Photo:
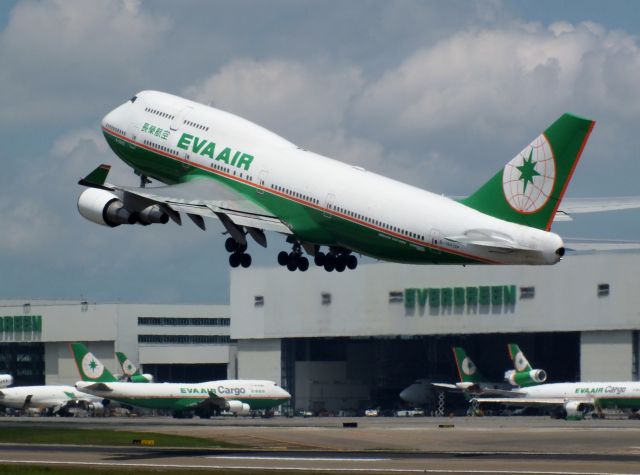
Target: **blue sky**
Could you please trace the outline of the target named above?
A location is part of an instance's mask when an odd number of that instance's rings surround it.
[[[78,179],[102,162],[114,165],[111,180],[134,185],[136,178],[108,149],[98,130],[101,117],[141,89],[158,89],[216,105],[261,124],[304,147],[441,194],[464,195],[474,191],[563,112],[569,111],[598,121],[568,192],[569,196],[612,196],[639,195],[637,180],[640,170],[637,130],[640,123],[640,12],[636,2],[468,1],[426,2],[369,0],[356,2],[302,1],[116,1],[44,0],[0,3],[0,134],[2,138],[0,188],[0,244],[1,298],[81,298],[93,301],[227,303],[229,276],[221,224],[210,222],[206,233],[189,224],[108,229],[89,223],[77,214]],[[564,236],[639,240],[638,212],[618,212],[603,216],[579,216],[573,223],[560,223],[553,229]],[[256,265],[274,265],[277,251],[287,248],[282,237],[273,234],[267,250],[253,253]]]

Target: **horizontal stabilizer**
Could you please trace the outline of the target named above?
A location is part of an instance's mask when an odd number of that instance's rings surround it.
[[[565,245],[567,252],[582,253],[616,251],[635,251],[640,250],[640,242],[636,241],[612,240],[582,239],[580,238],[569,238],[565,240]]]

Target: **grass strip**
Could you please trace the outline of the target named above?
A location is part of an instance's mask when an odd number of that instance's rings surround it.
[[[182,447],[237,448],[240,446],[227,443],[219,440],[177,435],[143,432],[97,429],[53,428],[39,428],[17,427],[15,428],[1,428],[0,433],[0,443],[18,443],[88,445],[133,446],[133,440],[153,440],[155,447]]]

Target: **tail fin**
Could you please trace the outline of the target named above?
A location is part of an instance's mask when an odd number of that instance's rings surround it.
[[[521,350],[517,344],[509,343],[508,348],[510,357],[514,365],[515,372],[521,372],[530,371],[533,369]]]
[[[128,358],[124,353],[120,352],[115,352],[118,359],[123,373],[127,380],[131,382],[142,383],[147,383],[152,382],[153,379],[151,375],[146,375],[141,373],[139,368],[136,367]]]
[[[478,383],[487,381],[485,377],[480,372],[477,367],[467,355],[465,350],[461,346],[452,348],[461,383],[464,382]]]
[[[489,215],[508,221],[540,229],[549,230],[558,207],[595,123],[594,121],[569,114],[564,114],[517,155],[501,170],[475,193],[460,201],[465,205]]]
[[[72,343],[71,348],[80,376],[83,381],[102,382],[114,382],[118,380],[113,375],[93,353],[82,343]]]
[[[125,375],[128,377],[132,377],[141,374],[139,370],[127,357],[124,353],[120,352],[116,352],[117,357],[123,373]]]

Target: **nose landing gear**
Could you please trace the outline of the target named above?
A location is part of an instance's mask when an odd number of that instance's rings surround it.
[[[236,268],[240,266],[244,268],[248,268],[252,263],[252,259],[250,254],[246,253],[247,247],[246,243],[242,244],[238,243],[234,238],[230,237],[225,240],[225,249],[231,253],[229,257],[229,263],[231,267]]]

